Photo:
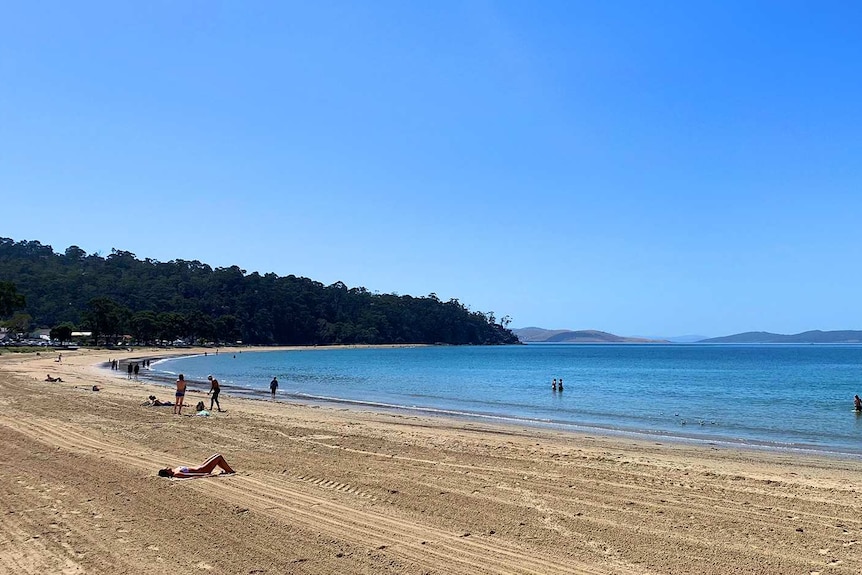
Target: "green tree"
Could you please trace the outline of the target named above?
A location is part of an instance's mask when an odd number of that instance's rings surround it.
[[[7,327],[14,333],[20,335],[27,335],[30,331],[32,317],[28,314],[20,312],[16,312],[12,316],[6,323]]]
[[[182,314],[171,312],[164,312],[157,315],[157,332],[159,339],[167,342],[171,342],[184,333],[186,321]]]
[[[237,318],[232,315],[222,315],[216,319],[215,323],[216,335],[216,339],[220,342],[226,342],[231,343],[237,340],[240,332]]]
[[[83,260],[87,256],[86,252],[77,246],[73,245],[66,249],[64,254],[67,259],[71,261],[79,261]]]
[[[7,281],[0,281],[0,317],[5,317],[10,315],[15,311],[25,306],[25,300],[24,296],[18,293],[14,283]]]
[[[202,312],[196,311],[187,315],[186,319],[187,331],[186,335],[191,342],[198,342],[199,340],[208,341],[215,337],[215,322],[208,316]]]
[[[142,343],[151,343],[157,335],[159,326],[157,316],[154,311],[139,311],[132,315],[130,322],[131,331],[137,342]]]
[[[104,297],[100,297],[91,299],[84,314],[85,324],[89,327],[92,332],[94,344],[98,344],[100,337],[104,335],[107,341],[109,336],[115,336],[119,334],[123,317],[123,310],[115,301],[110,298]]]
[[[66,322],[51,329],[50,334],[49,334],[52,340],[56,340],[61,342],[67,342],[71,340],[71,335],[74,330],[74,325],[70,323]]]

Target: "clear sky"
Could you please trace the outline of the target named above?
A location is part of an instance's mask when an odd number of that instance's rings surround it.
[[[475,310],[512,316],[511,326],[603,330],[623,335],[722,335],[751,330],[793,333],[810,329],[862,329],[862,2],[773,1],[409,1],[97,2],[0,2],[0,236],[40,241],[61,252],[71,245],[107,256],[113,247],[162,261],[181,259],[357,286],[380,292],[457,298]]]

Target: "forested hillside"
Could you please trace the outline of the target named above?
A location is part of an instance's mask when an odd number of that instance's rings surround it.
[[[242,341],[251,344],[282,344],[425,343],[476,344],[517,343],[517,338],[491,314],[471,311],[456,299],[441,302],[434,293],[424,297],[372,293],[361,287],[349,288],[340,282],[327,286],[307,278],[246,272],[238,267],[214,268],[198,261],[175,260],[168,262],[137,258],[133,253],[114,249],[106,258],[71,245],[62,255],[40,242],[0,238],[0,282],[11,282],[19,294],[24,296],[24,307],[16,312],[11,324],[29,323],[31,327],[53,328],[60,325],[93,331],[95,336],[110,341],[125,333],[142,342],[180,338],[224,342]]]

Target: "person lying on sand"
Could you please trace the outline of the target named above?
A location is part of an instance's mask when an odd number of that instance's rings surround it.
[[[224,470],[219,475],[233,474],[235,472],[226,461],[224,457],[220,454],[214,454],[200,466],[196,467],[191,467],[183,466],[171,468],[170,467],[159,470],[158,474],[160,477],[183,478],[205,477],[211,475],[213,470],[218,467]]]
[[[50,382],[63,382],[63,380],[61,378],[57,377],[58,378],[54,378],[48,374],[45,380],[43,381]]]
[[[158,399],[153,395],[149,396],[147,401],[143,402],[142,405],[147,406],[173,406],[173,403],[169,401],[162,401]]]

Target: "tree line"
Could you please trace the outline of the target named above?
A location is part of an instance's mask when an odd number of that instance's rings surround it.
[[[433,293],[423,297],[373,293],[362,287],[349,288],[340,281],[328,286],[304,277],[248,273],[237,266],[214,268],[199,261],[139,259],[131,252],[114,249],[105,258],[72,245],[61,254],[37,241],[17,241],[0,237],[0,318],[14,331],[24,332],[33,327],[52,328],[52,335],[63,336],[77,330],[91,331],[95,342],[116,342],[127,335],[144,344],[179,339],[195,342],[301,345],[411,343],[490,344],[518,343],[517,339],[508,328],[508,316],[498,321],[493,313],[474,312],[456,299],[442,301]]]

